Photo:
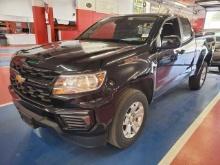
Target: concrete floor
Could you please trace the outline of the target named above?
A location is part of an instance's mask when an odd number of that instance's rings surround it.
[[[165,165],[170,163],[175,164],[218,164],[220,161],[218,159],[220,153],[213,149],[215,145],[219,152],[220,145],[218,142],[220,137],[219,129],[220,125],[220,99],[216,97],[220,90],[220,76],[216,74],[209,74],[206,82],[203,88],[199,91],[190,91],[187,87],[187,81],[185,81],[162,97],[154,101],[150,106],[149,116],[143,133],[136,143],[126,150],[119,150],[114,148],[109,145],[93,149],[84,149],[68,141],[64,140],[51,130],[43,128],[34,130],[24,123],[20,118],[13,104],[11,104],[11,98],[7,91],[8,79],[8,66],[11,54],[18,49],[17,47],[5,48],[0,48],[0,149],[0,164],[61,164],[88,165],[86,164],[95,165],[112,164],[116,165],[125,164],[144,164],[151,165],[158,164],[162,159],[166,158],[167,154],[173,158],[167,161],[160,162]],[[173,152],[172,148],[176,143],[200,115],[207,110],[207,107],[214,98],[217,100],[211,107],[210,113],[206,113],[205,120],[197,126],[199,127],[189,138],[183,145],[177,153]],[[199,150],[196,147],[201,146]],[[208,134],[208,138],[200,138],[207,137]],[[217,137],[212,135],[218,135]]]

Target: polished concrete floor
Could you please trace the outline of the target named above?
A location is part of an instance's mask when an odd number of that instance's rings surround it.
[[[170,91],[165,95],[154,101],[150,106],[150,113],[143,133],[136,143],[126,150],[119,150],[114,148],[109,145],[93,149],[84,149],[68,141],[64,140],[51,130],[44,128],[34,130],[24,123],[20,118],[14,106],[8,93],[7,88],[9,82],[8,78],[9,70],[8,65],[13,52],[19,49],[19,47],[2,47],[0,50],[0,149],[0,164],[54,164],[95,165],[112,164],[116,165],[127,164],[135,165],[143,164],[152,165],[160,163],[165,165],[170,164],[202,164],[206,165],[219,164],[220,136],[220,101],[219,97],[220,85],[220,75],[214,73],[210,73],[204,86],[200,91],[190,91],[187,87],[187,81],[185,81],[174,89]]]

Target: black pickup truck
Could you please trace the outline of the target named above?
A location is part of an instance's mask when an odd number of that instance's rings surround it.
[[[40,127],[49,127],[55,130],[64,137],[68,137],[79,144],[84,146],[91,147],[102,145],[107,142],[119,148],[125,148],[135,142],[143,129],[145,121],[148,116],[149,105],[153,99],[158,97],[187,77],[189,78],[189,88],[192,90],[197,90],[201,88],[206,80],[207,68],[212,58],[212,52],[206,47],[206,40],[201,38],[197,44],[192,29],[188,19],[170,15],[144,14],[142,15],[133,15],[109,17],[94,24],[83,33],[75,40],[57,42],[36,47],[24,50],[18,51],[11,61],[10,68],[10,76],[11,84],[9,88],[22,119],[35,128]]]

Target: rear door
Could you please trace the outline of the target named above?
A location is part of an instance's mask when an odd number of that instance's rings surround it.
[[[182,53],[182,57],[184,60],[184,65],[186,66],[183,66],[185,70],[183,71],[185,72],[189,72],[191,71],[191,67],[193,63],[193,59],[195,58],[196,54],[196,43],[192,28],[190,23],[188,19],[186,18],[179,18],[180,26],[182,44],[181,46],[177,51]]]

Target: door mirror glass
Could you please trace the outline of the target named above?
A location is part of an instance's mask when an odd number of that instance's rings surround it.
[[[165,36],[162,38],[161,49],[174,49],[180,47],[181,43],[180,37],[176,35],[171,35],[169,36]]]

